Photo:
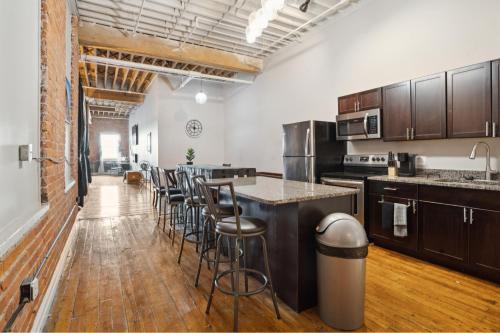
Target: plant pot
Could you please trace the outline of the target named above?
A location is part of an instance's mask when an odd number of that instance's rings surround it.
[[[187,161],[186,164],[189,165],[193,165],[193,162],[191,161]]]

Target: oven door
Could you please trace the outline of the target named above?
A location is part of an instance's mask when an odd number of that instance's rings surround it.
[[[337,125],[337,140],[361,140],[381,138],[381,124],[380,109],[371,109],[373,110],[362,111],[339,115],[336,117]]]
[[[359,190],[359,193],[353,195],[352,203],[353,211],[352,215],[363,225],[364,225],[365,216],[364,211],[365,207],[365,198],[364,200],[365,192],[365,186],[363,180],[353,180],[333,178],[321,177],[321,184],[341,187],[354,188]]]

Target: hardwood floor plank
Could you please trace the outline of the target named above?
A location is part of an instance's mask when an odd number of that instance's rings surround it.
[[[233,298],[216,290],[210,315],[206,315],[205,310],[213,271],[203,265],[198,289],[193,286],[199,257],[192,244],[186,244],[181,264],[177,264],[180,238],[179,232],[173,247],[168,237],[156,223],[157,216],[151,205],[151,194],[134,186],[123,184],[120,178],[99,176],[94,178],[85,207],[78,215],[75,247],[69,262],[65,268],[46,327],[46,331],[232,331],[233,309]],[[365,324],[359,331],[500,331],[500,287],[495,284],[370,245],[367,261]],[[276,319],[270,293],[264,293],[240,300],[239,325],[241,331],[334,331],[321,321],[315,308],[297,314],[279,300],[281,320]],[[229,279],[222,279],[221,283],[229,289]],[[249,286],[254,287],[259,283],[251,278]]]

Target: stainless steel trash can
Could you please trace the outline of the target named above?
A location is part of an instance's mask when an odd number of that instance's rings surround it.
[[[318,299],[319,313],[322,320],[334,328],[344,330],[354,330],[364,325],[365,273],[366,258],[368,251],[368,240],[363,226],[352,216],[342,213],[334,213],[325,217],[316,228],[316,241],[318,292]]]

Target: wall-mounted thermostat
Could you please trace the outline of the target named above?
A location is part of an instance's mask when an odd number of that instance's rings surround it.
[[[26,161],[31,162],[33,157],[32,143],[27,145],[20,145],[19,148],[19,160],[22,161]]]

